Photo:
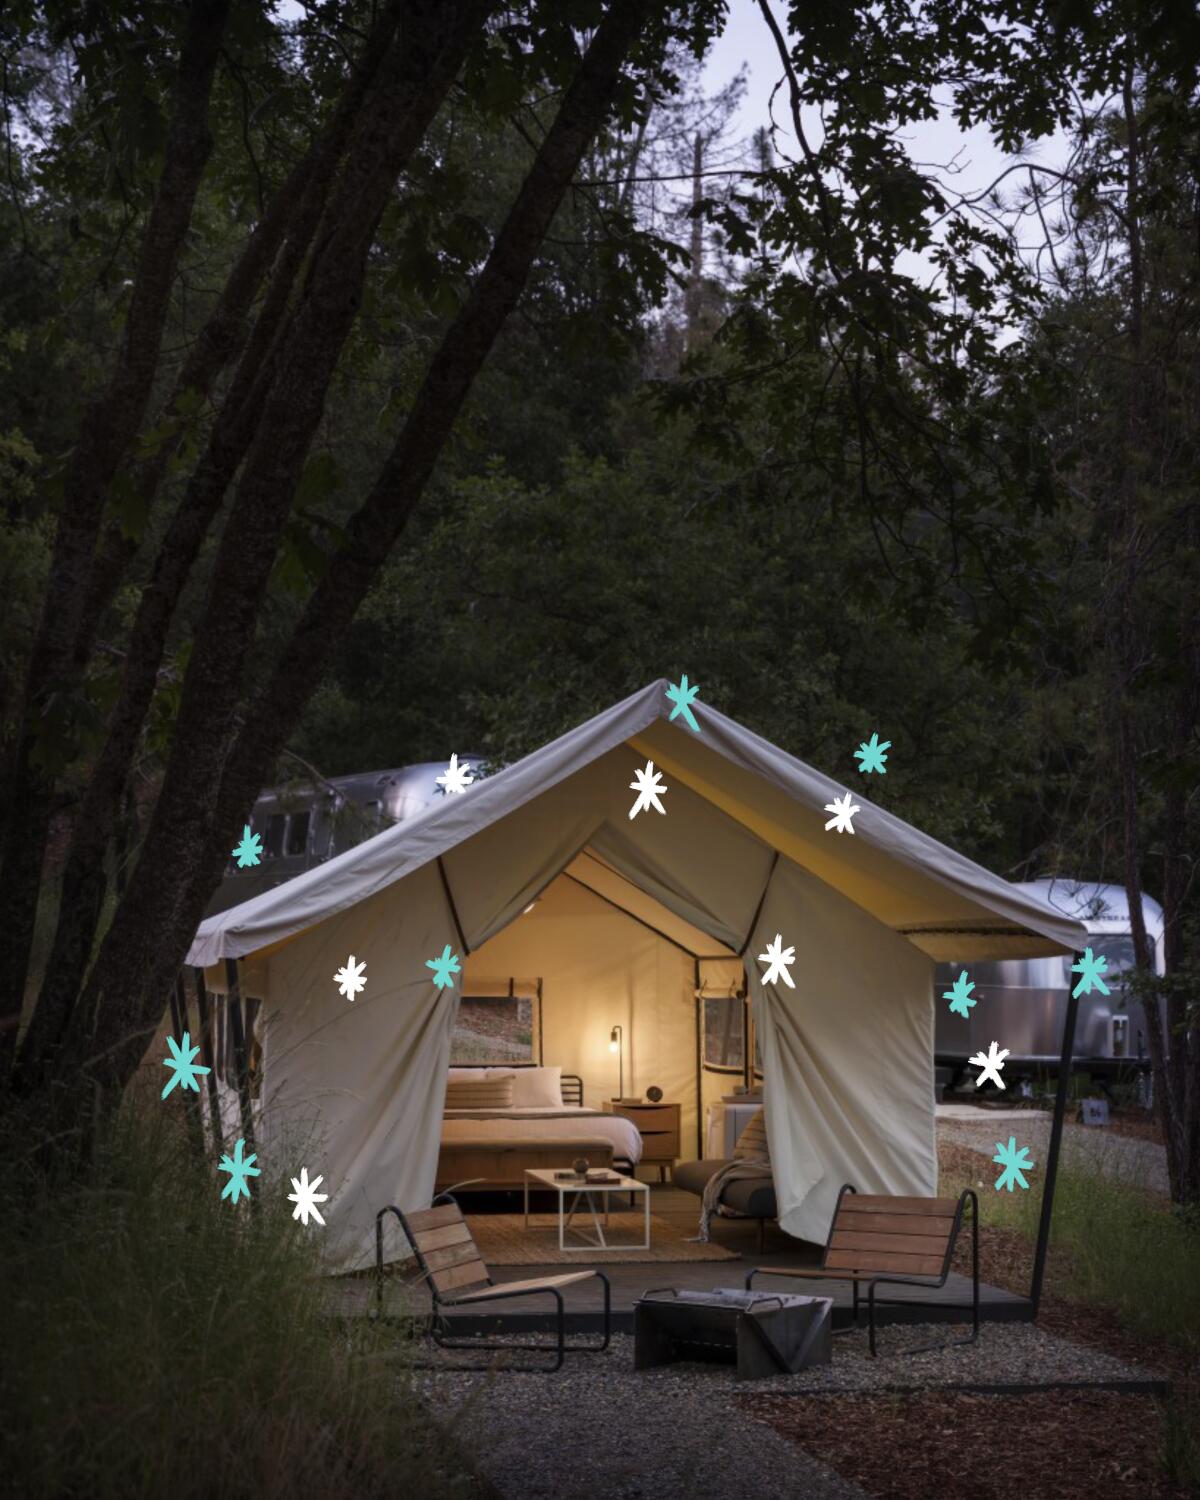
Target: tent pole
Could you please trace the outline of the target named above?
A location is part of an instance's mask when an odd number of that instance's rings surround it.
[[[679,942],[653,925],[570,873],[565,870],[561,873],[569,880],[578,885],[612,908],[689,956],[695,958],[700,957]]]
[[[243,1023],[238,960],[226,958],[226,969],[230,1023],[232,1031],[238,1094],[243,1135],[250,1151],[255,1151],[252,1109],[249,1090],[248,1065],[246,1039]]]
[[[697,1159],[704,1159],[703,1119],[703,1097],[702,1038],[704,998],[701,992],[699,958],[693,959],[695,1023],[695,1064]]]
[[[470,955],[471,951],[467,942],[442,859],[439,855],[436,862],[443,889],[464,958]]]
[[[209,1069],[207,1076],[207,1086],[211,1117],[214,1149],[219,1153],[223,1148],[223,1143],[217,1082],[212,1040],[212,1018],[204,978],[204,969],[196,966],[193,970],[196,986],[202,1063]]]
[[[1068,1003],[1064,1026],[1054,1114],[1048,1151],[1038,1233],[1035,1251],[1030,1300],[1036,1317],[1041,1298],[1052,1217],[1053,1204],[1067,1099],[1069,1092],[1078,1004],[1078,996],[1070,983],[1070,969],[1068,969]],[[1072,955],[1072,964],[1079,961],[1079,953]]]
[[[170,1001],[173,1029],[177,1045],[183,1047],[185,1033],[189,1038],[189,1047],[191,1043],[189,1028],[187,998],[184,986],[182,967],[177,974]],[[200,1094],[198,1088],[193,1092],[187,1089],[180,1089],[183,1099],[189,1140],[199,1156],[203,1154],[203,1132],[200,1114]]]
[[[777,848],[773,853],[772,861],[745,938],[737,954],[738,958],[743,958],[753,938],[756,927],[768,894],[770,885],[779,861],[779,852]]]

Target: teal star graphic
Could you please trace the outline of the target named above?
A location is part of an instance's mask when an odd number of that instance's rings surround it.
[[[693,731],[700,733],[700,727],[691,710],[691,705],[698,693],[698,686],[689,687],[687,674],[683,674],[678,685],[673,684],[666,690],[666,695],[675,705],[669,717],[669,721],[682,714],[686,722]]]
[[[243,1161],[244,1138],[239,1138],[235,1145],[234,1156],[222,1155],[218,1170],[230,1173],[230,1180],[223,1189],[221,1195],[222,1200],[229,1197],[233,1203],[237,1202],[239,1195],[249,1198],[250,1194],[247,1179],[251,1176],[261,1175],[259,1169],[252,1164],[258,1159],[255,1152]]]
[[[949,1010],[965,1018],[969,1016],[970,1011],[978,1002],[971,994],[975,987],[974,983],[970,981],[967,973],[964,969],[958,976],[952,989],[943,993],[941,997],[950,1001]]]
[[[863,773],[878,772],[886,775],[886,752],[890,747],[891,741],[879,742],[877,731],[873,732],[869,742],[861,742],[858,750],[854,752],[854,757],[860,761],[859,770]]]
[[[261,841],[259,835],[252,833],[250,825],[244,825],[243,835],[239,844],[235,846],[232,852],[239,868],[257,865],[261,858]]]
[[[1011,1193],[1015,1185],[1019,1185],[1022,1189],[1028,1189],[1028,1182],[1023,1174],[1033,1168],[1035,1164],[1028,1158],[1028,1148],[1024,1147],[1017,1149],[1014,1136],[1010,1136],[1006,1147],[1001,1141],[996,1143],[997,1151],[992,1160],[1003,1168],[1000,1176],[995,1183],[996,1190],[1006,1189]]]
[[[433,981],[436,987],[443,989],[448,987],[453,988],[453,980],[452,975],[461,972],[461,965],[457,956],[452,953],[451,946],[447,944],[439,958],[426,961],[425,966],[434,971]]]
[[[172,1036],[167,1038],[168,1048],[173,1056],[163,1059],[163,1065],[169,1069],[174,1069],[174,1075],[165,1086],[160,1097],[165,1099],[178,1083],[185,1089],[190,1088],[199,1093],[198,1075],[204,1075],[210,1072],[210,1067],[194,1064],[192,1060],[200,1050],[198,1046],[191,1046],[189,1033],[184,1031],[181,1045]]]
[[[1107,970],[1107,958],[1103,955],[1094,955],[1090,946],[1085,949],[1082,959],[1071,966],[1071,971],[1080,974],[1080,978],[1072,992],[1075,997],[1089,993],[1096,987],[1105,996],[1111,992],[1100,976]]]

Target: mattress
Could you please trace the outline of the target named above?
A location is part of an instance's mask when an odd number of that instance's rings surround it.
[[[570,1143],[603,1140],[611,1142],[614,1156],[635,1163],[641,1160],[643,1146],[641,1134],[630,1121],[606,1112],[580,1107],[566,1106],[501,1110],[447,1110],[443,1119],[442,1144],[455,1144],[480,1141],[500,1141],[518,1144],[532,1142]]]

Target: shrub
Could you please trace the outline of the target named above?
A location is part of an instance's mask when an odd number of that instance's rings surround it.
[[[7,1126],[0,1144],[0,1210],[4,1217],[0,1280],[6,1290],[5,1360],[0,1378],[0,1484],[22,1497],[169,1495],[175,1500],[214,1495],[368,1500],[405,1491],[438,1500],[474,1493],[470,1482],[419,1409],[398,1336],[359,1319],[349,1326],[330,1318],[314,1229],[292,1222],[285,1185],[254,1178],[252,1204],[222,1201],[212,1163],[198,1160],[163,1114],[156,1123],[129,1109],[113,1126],[84,1177],[50,1168]]]

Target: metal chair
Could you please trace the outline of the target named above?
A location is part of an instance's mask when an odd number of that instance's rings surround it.
[[[853,1326],[859,1326],[860,1284],[866,1281],[870,1353],[876,1355],[875,1304],[965,1308],[964,1304],[933,1303],[876,1295],[876,1286],[884,1284],[939,1288],[946,1283],[968,1199],[972,1210],[972,1334],[967,1338],[905,1350],[905,1354],[975,1342],[979,1335],[979,1209],[975,1191],[966,1188],[957,1200],[860,1194],[847,1183],[840,1190],[828,1239],[819,1268],[756,1267],[747,1274],[744,1285],[749,1289],[755,1276],[765,1274],[796,1278],[850,1281],[853,1286]]]
[[[544,1294],[553,1297],[557,1305],[555,1363],[537,1368],[549,1372],[560,1370],[567,1352],[587,1353],[607,1350],[611,1336],[611,1288],[606,1274],[594,1268],[500,1284],[492,1282],[458,1202],[448,1192],[435,1196],[430,1208],[406,1214],[391,1204],[376,1214],[377,1310],[382,1315],[383,1293],[383,1217],[394,1213],[410,1245],[434,1302],[428,1332],[439,1348],[499,1351],[524,1350],[548,1352],[544,1344],[453,1339],[447,1336],[450,1328],[442,1309],[482,1305],[516,1297]],[[604,1311],[603,1338],[599,1344],[566,1344],[564,1287],[596,1277],[602,1282]],[[435,1368],[488,1369],[492,1365],[442,1365]]]

